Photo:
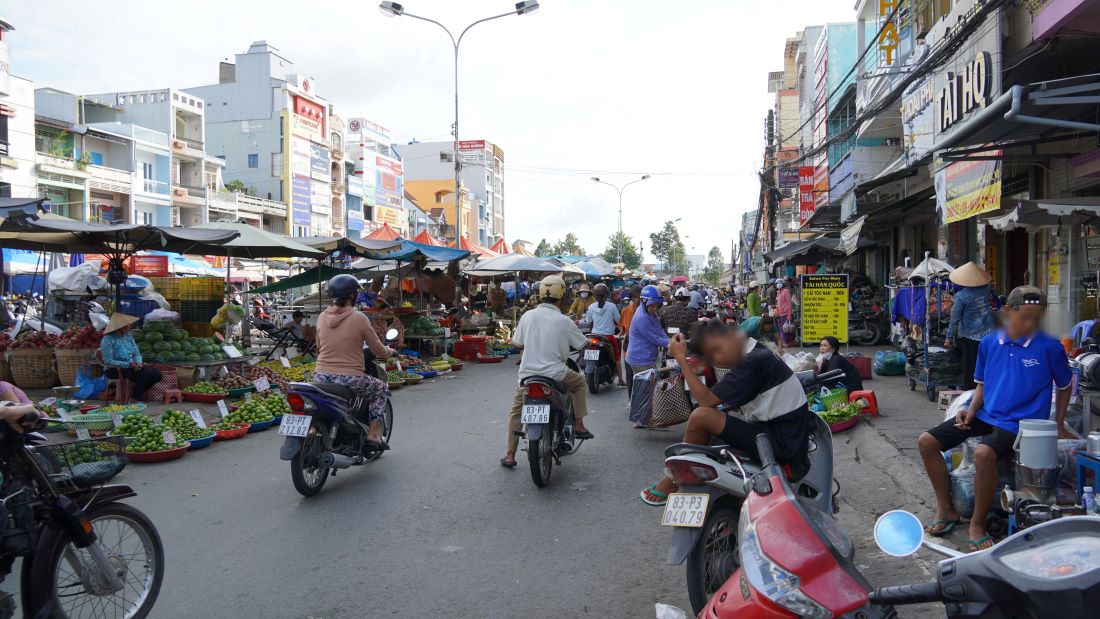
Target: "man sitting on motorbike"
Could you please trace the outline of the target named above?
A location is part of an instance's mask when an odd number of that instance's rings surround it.
[[[620,313],[617,306],[613,303],[608,301],[609,289],[606,284],[600,283],[595,286],[593,290],[596,301],[586,309],[585,320],[591,324],[591,336],[602,336],[611,343],[614,360],[616,382],[621,386],[625,384],[622,379],[620,367],[620,347],[619,340],[616,336],[617,330],[617,324],[620,318]]]
[[[387,384],[366,374],[363,349],[365,344],[376,357],[384,359],[397,353],[381,343],[369,318],[353,306],[361,287],[358,280],[350,275],[342,274],[334,277],[328,282],[327,291],[334,303],[319,315],[317,322],[317,357],[314,380],[319,383],[341,384],[367,400],[370,425],[367,440],[368,444],[379,450],[390,449],[381,439],[386,399],[391,395]]]
[[[571,319],[561,313],[558,303],[565,292],[565,281],[559,276],[548,276],[541,281],[539,289],[542,302],[534,309],[523,314],[512,338],[513,344],[522,348],[518,377],[521,383],[527,377],[541,376],[557,380],[562,383],[569,392],[573,405],[576,421],[575,436],[579,439],[593,439],[593,434],[584,426],[584,419],[587,414],[586,391],[587,387],[584,375],[568,368],[566,364],[572,351],[583,347],[588,341]],[[515,433],[521,429],[521,411],[525,394],[525,388],[517,387],[513,404],[508,418],[506,455],[500,461],[501,466],[513,469],[516,465],[515,455],[519,439]]]
[[[684,287],[679,287],[674,294],[674,302],[661,310],[660,315],[661,323],[665,329],[674,328],[685,334],[690,333],[690,329],[699,320],[699,310],[691,308],[689,304],[692,294]]]
[[[692,372],[683,373],[692,395],[699,405],[688,419],[683,442],[707,446],[713,436],[737,450],[759,459],[754,437],[764,431],[771,439],[777,460],[782,464],[805,466],[807,462],[808,439],[813,427],[812,418],[801,383],[782,360],[754,339],[743,333],[735,326],[716,321],[707,321],[699,325],[691,335],[691,352],[702,357],[708,365],[732,368],[711,390]],[[663,505],[677,486],[671,479],[666,477],[640,492],[642,501],[653,506]],[[686,342],[682,334],[677,334],[668,345],[669,352],[681,367],[688,367]],[[720,404],[741,410],[736,416],[716,410]]]

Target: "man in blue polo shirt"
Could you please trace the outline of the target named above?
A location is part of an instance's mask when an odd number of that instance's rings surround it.
[[[1004,328],[987,335],[980,341],[974,377],[976,387],[970,406],[953,418],[923,433],[918,440],[918,447],[937,499],[936,519],[925,529],[929,535],[946,536],[958,525],[960,518],[951,501],[946,465],[941,452],[951,449],[972,437],[980,437],[980,444],[974,452],[975,476],[975,509],[970,521],[967,541],[972,552],[992,547],[993,542],[986,530],[986,518],[997,491],[997,457],[1010,457],[1021,419],[1049,419],[1052,388],[1056,389],[1055,414],[1061,437],[1070,437],[1063,423],[1070,394],[1071,372],[1061,342],[1038,330],[1046,305],[1046,298],[1040,290],[1032,286],[1019,286],[1009,294],[1004,311]]]

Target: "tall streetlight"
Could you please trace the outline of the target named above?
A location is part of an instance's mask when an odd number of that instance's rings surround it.
[[[622,219],[623,205],[622,201],[625,188],[631,185],[649,179],[650,175],[646,174],[635,180],[628,182],[621,186],[617,186],[609,182],[601,180],[599,177],[592,176],[591,180],[600,184],[604,184],[613,188],[618,192],[619,199],[618,222],[618,240],[617,244],[618,250],[618,255],[617,262],[623,263],[622,250],[623,240]]]
[[[462,229],[461,194],[461,164],[459,156],[459,109],[458,68],[459,46],[466,33],[475,25],[510,15],[530,15],[539,9],[539,4],[537,0],[525,0],[515,4],[515,10],[474,21],[462,30],[457,39],[449,29],[438,21],[406,12],[403,6],[397,2],[385,1],[380,3],[379,10],[388,17],[406,16],[437,25],[445,31],[451,39],[454,50],[454,95],[455,111],[453,129],[454,140],[453,149],[455,172],[456,225],[455,248],[461,248]]]

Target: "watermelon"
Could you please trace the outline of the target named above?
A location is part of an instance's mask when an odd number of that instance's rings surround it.
[[[163,334],[157,331],[149,331],[145,333],[144,340],[148,342],[156,343],[164,340]]]
[[[200,355],[200,361],[205,362],[215,361],[214,360],[213,356],[210,354],[204,354]]]
[[[201,357],[198,353],[190,353],[186,355],[186,361],[191,362],[196,362],[200,361]]]
[[[145,337],[145,332],[139,329],[133,329],[130,333],[136,343],[144,342]]]
[[[159,353],[161,352],[170,351],[170,343],[161,341],[157,341],[152,345],[153,350]]]

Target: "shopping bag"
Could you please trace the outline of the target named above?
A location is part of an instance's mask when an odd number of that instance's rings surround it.
[[[653,398],[657,375],[655,369],[648,369],[634,374],[631,390],[631,404],[629,412],[629,420],[642,426],[650,416],[653,404]]]
[[[76,385],[77,389],[72,396],[78,399],[92,399],[102,392],[106,389],[108,379],[105,374],[97,377],[91,377],[91,366],[81,366],[78,370],[76,378]]]
[[[673,371],[665,378],[658,379],[654,389],[652,410],[650,417],[644,425],[651,427],[667,427],[686,422],[693,409],[691,402],[685,389],[684,376],[680,371]]]
[[[846,388],[839,387],[829,390],[823,387],[818,395],[818,399],[827,411],[828,410],[849,404],[848,392]]]

